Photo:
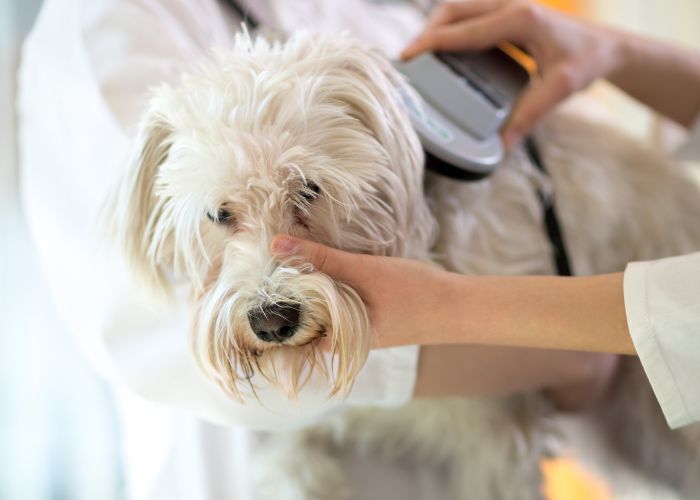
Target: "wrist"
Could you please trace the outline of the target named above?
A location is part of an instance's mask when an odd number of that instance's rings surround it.
[[[608,47],[608,51],[610,59],[610,66],[607,73],[604,77],[614,84],[620,86],[620,82],[625,80],[626,76],[633,72],[639,58],[639,45],[636,37],[628,33],[609,28],[605,28],[609,42]]]
[[[432,321],[425,322],[426,328],[418,344],[458,344],[473,343],[471,336],[473,329],[470,324],[478,317],[479,303],[475,292],[477,288],[475,284],[477,277],[448,272],[440,271],[434,284],[432,296],[432,307],[427,311]]]
[[[412,317],[413,324],[406,329],[413,333],[413,338],[405,338],[402,343],[406,343],[426,345],[442,344],[452,342],[448,331],[452,330],[457,312],[461,307],[463,293],[460,289],[459,283],[462,276],[457,274],[445,271],[439,268],[430,269],[428,276],[424,276],[422,282],[422,291],[419,303],[414,305],[422,314],[417,315],[408,313],[407,319]]]

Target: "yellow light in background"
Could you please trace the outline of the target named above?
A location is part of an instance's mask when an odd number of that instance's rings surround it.
[[[584,0],[537,0],[543,4],[569,13],[580,14],[587,14],[589,11],[589,4],[591,3]]]
[[[605,483],[573,460],[564,458],[554,458],[543,461],[542,468],[544,483],[544,495],[549,500],[612,500],[612,494]]]
[[[537,0],[539,3],[564,12],[577,15],[588,15],[591,11],[591,2],[584,0]],[[523,65],[532,73],[536,72],[537,65],[534,60],[529,57],[511,44],[502,44],[500,47]]]

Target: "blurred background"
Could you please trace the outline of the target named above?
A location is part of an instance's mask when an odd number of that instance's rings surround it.
[[[18,172],[15,130],[15,80],[22,40],[30,29],[40,8],[41,0],[0,0],[0,500],[114,500],[124,498],[119,445],[119,428],[109,388],[83,360],[53,310],[21,211],[18,192]]]
[[[0,0],[0,500],[121,499],[125,497],[120,452],[120,426],[109,386],[86,365],[53,311],[22,215],[18,194],[18,170],[16,149],[14,100],[16,68],[19,62],[22,39],[30,29],[41,4],[41,0]],[[545,1],[554,7],[642,32],[700,47],[700,3],[696,0],[559,0]],[[646,112],[613,92],[603,91],[603,96],[616,110],[620,123],[640,135],[653,133],[654,123]]]

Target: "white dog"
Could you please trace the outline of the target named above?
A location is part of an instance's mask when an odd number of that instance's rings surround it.
[[[137,274],[156,290],[167,290],[172,276],[185,278],[191,283],[198,310],[192,332],[193,353],[203,372],[236,399],[255,397],[250,375],[259,373],[294,398],[315,370],[327,374],[329,394],[340,397],[350,389],[368,354],[369,319],[362,301],[353,289],[311,269],[275,260],[268,252],[269,241],[278,232],[296,235],[350,251],[431,261],[455,272],[490,274],[553,274],[552,251],[544,231],[538,190],[554,191],[574,269],[578,275],[622,270],[626,262],[689,252],[700,248],[700,192],[680,169],[608,128],[563,115],[550,118],[536,134],[552,179],[538,171],[523,152],[517,150],[485,182],[463,183],[424,174],[422,149],[402,104],[401,92],[413,92],[385,58],[345,37],[322,38],[301,33],[278,45],[240,35],[231,51],[221,52],[175,87],[158,87],[144,115],[132,165],[119,191],[115,217],[119,237]],[[539,394],[502,399],[417,401],[397,410],[353,410],[309,431],[271,438],[259,458],[258,497],[268,499],[343,499],[351,493],[332,451],[337,446],[355,446],[391,457],[406,456],[449,468],[455,499],[523,499],[539,497],[539,460],[548,446],[548,405]],[[317,343],[331,334],[333,357],[322,354]]]

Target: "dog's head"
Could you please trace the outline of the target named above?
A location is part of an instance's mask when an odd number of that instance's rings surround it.
[[[185,76],[177,87],[163,86],[156,90],[142,121],[130,169],[120,188],[115,213],[117,233],[137,274],[155,289],[166,290],[174,278],[183,277],[192,285],[198,305],[192,334],[194,354],[202,370],[235,397],[242,397],[241,387],[256,371],[294,396],[315,368],[331,376],[331,393],[348,391],[367,356],[370,327],[365,307],[353,289],[305,266],[273,259],[267,247],[278,232],[295,235],[354,252],[419,257],[430,245],[433,224],[422,193],[422,151],[400,100],[406,84],[382,56],[345,37],[329,38],[300,34],[280,45],[239,35],[232,50],[218,53],[195,73]],[[331,366],[318,348],[319,339],[332,334]]]

